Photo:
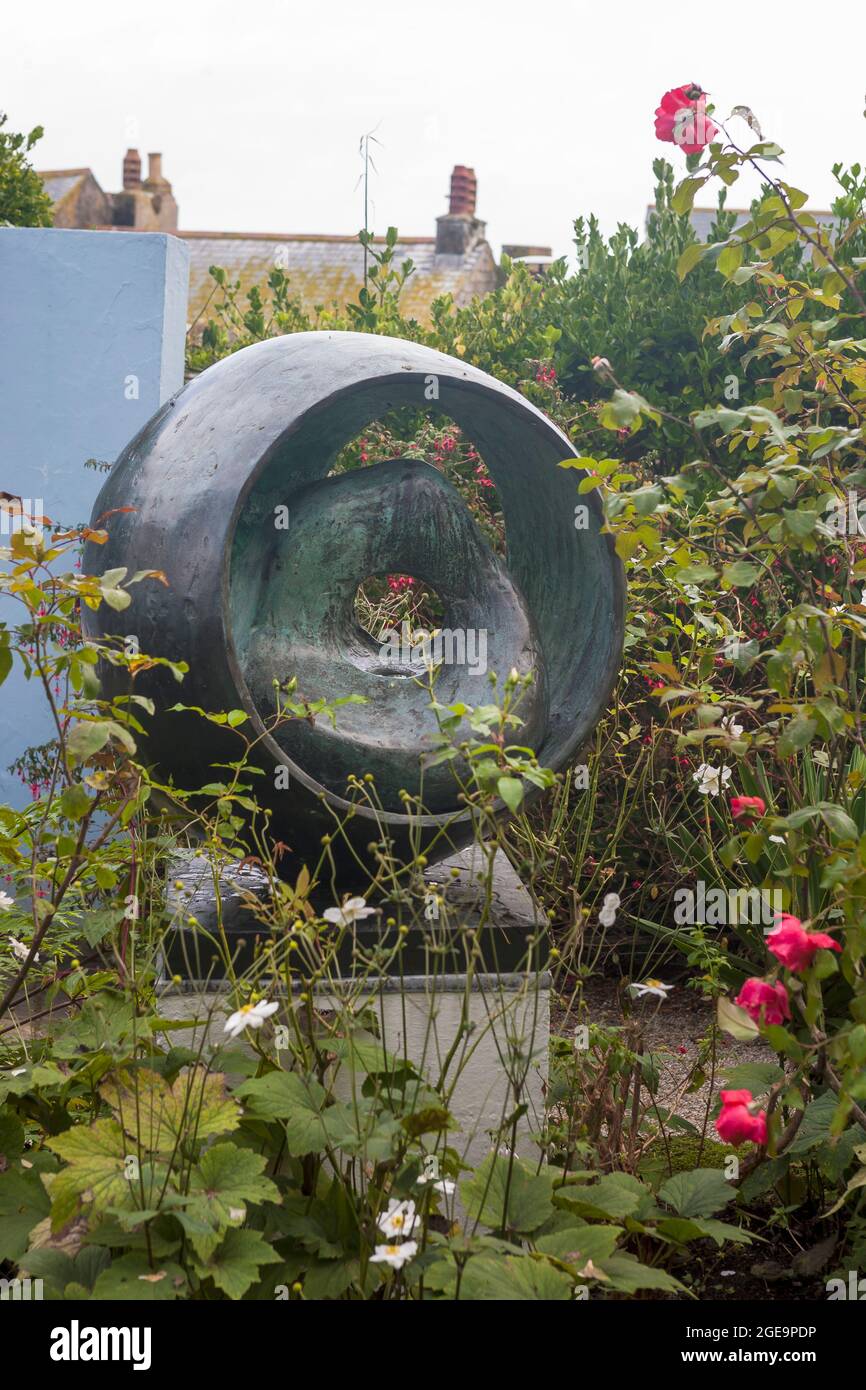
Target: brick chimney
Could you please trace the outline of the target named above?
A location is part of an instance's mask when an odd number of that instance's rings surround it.
[[[449,199],[449,212],[437,218],[436,254],[464,256],[484,238],[486,224],[475,216],[477,188],[477,182],[474,170],[462,165],[456,165],[451,176]]]
[[[123,180],[122,185],[124,190],[131,190],[141,187],[141,159],[138,149],[127,149],[123,162]]]

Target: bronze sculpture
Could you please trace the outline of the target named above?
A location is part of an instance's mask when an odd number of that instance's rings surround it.
[[[137,678],[136,690],[157,702],[143,755],[178,785],[191,788],[213,778],[212,765],[238,756],[237,743],[225,729],[168,707],[178,701],[210,711],[243,708],[259,741],[253,761],[267,773],[255,781],[256,798],[270,813],[270,833],[303,859],[317,853],[337,814],[347,811],[346,778],[372,772],[384,811],[380,817],[398,849],[408,849],[409,822],[399,793],[423,794],[422,841],[429,842],[446,825],[441,854],[470,839],[471,828],[448,766],[420,771],[435,728],[428,694],[411,667],[389,662],[354,618],[357,585],[370,575],[404,571],[424,579],[442,597],[450,633],[485,632],[487,666],[502,676],[513,667],[530,678],[517,740],[534,748],[542,765],[559,768],[575,754],[602,711],[618,669],[623,633],[623,576],[594,493],[578,499],[578,473],[557,466],[576,452],[561,431],[519,394],[472,366],[416,343],[364,334],[316,332],[272,339],[229,356],[194,380],[160,410],[117,460],[94,508],[94,521],[109,513],[107,545],[86,548],[88,571],[160,569],[169,583],[135,586],[131,608],[119,613],[104,606],[84,619],[91,632],[123,638],[132,632],[143,651],[190,663],[182,688],[159,668]],[[459,424],[479,450],[496,485],[506,525],[507,563],[498,558],[478,531],[458,492],[433,467],[405,458],[328,477],[331,462],[344,444],[394,407],[430,405]],[[345,705],[334,729],[325,721],[292,721],[266,734],[276,686],[294,676],[306,698],[360,695],[365,703]],[[437,700],[477,705],[491,698],[482,671],[459,661],[439,667]],[[345,829],[353,852],[362,857],[377,832],[374,814],[358,807]],[[103,679],[113,694],[119,677],[110,666]],[[576,525],[576,502],[581,501],[584,524]]]

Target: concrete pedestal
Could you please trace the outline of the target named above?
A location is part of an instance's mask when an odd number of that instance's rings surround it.
[[[476,970],[430,969],[423,973],[379,976],[353,988],[350,968],[331,988],[314,989],[315,1008],[321,1011],[334,1011],[350,998],[355,1013],[367,1005],[376,1012],[380,1043],[389,1052],[410,1059],[431,1083],[444,1076],[444,1087],[457,1128],[446,1140],[475,1167],[492,1147],[511,1139],[502,1126],[520,1103],[528,1108],[517,1124],[516,1145],[519,1156],[535,1159],[538,1150],[531,1136],[543,1129],[549,1041],[549,977],[543,971],[525,968],[530,942],[542,938],[543,922],[535,903],[501,853],[494,866],[492,903],[486,937],[499,960],[494,970],[483,955]],[[165,1018],[195,1019],[200,1026],[184,1040],[196,1047],[205,1033],[207,1045],[215,1046],[225,1041],[224,1022],[232,1007],[224,981],[186,979],[179,985],[165,982],[159,1009]],[[428,876],[445,898],[448,920],[470,925],[480,914],[479,852],[472,848],[432,868]],[[199,920],[213,895],[213,876],[206,862],[196,858],[177,875],[185,885],[187,907]],[[244,908],[228,880],[221,895],[225,927],[242,932]],[[354,1077],[347,1062],[338,1075],[336,1093],[346,1096],[360,1090],[364,1077]],[[464,1035],[452,1057],[452,1048],[463,1026]],[[544,952],[541,946],[531,953],[535,963]],[[523,968],[507,969],[506,960]]]

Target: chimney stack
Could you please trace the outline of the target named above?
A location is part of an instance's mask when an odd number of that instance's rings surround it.
[[[127,149],[123,162],[123,181],[122,185],[124,190],[132,190],[141,187],[141,159],[138,149]]]
[[[152,152],[148,154],[148,177],[146,182],[150,186],[157,186],[165,183],[162,173],[161,161],[162,157],[161,153],[154,153]]]
[[[436,219],[436,255],[466,256],[485,237],[485,223],[475,216],[477,183],[474,170],[462,165],[456,165],[453,170],[450,183],[449,211]]]
[[[455,165],[451,176],[449,208],[449,215],[474,217],[476,206],[477,182],[474,170],[463,165]]]

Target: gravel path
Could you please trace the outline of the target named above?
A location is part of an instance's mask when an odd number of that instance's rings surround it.
[[[633,1002],[633,1016],[644,1019],[645,1049],[658,1055],[661,1074],[658,1096],[659,1103],[672,1108],[699,1128],[703,1126],[709,1099],[714,1100],[727,1067],[747,1062],[775,1062],[776,1056],[763,1041],[739,1042],[722,1033],[718,1035],[715,1084],[711,1087],[709,1079],[696,1091],[686,1094],[690,1075],[698,1059],[699,1044],[713,1019],[714,1006],[684,984],[677,986],[659,1006],[657,999]],[[586,1009],[580,1019],[562,1009],[553,1009],[552,1031],[572,1035],[578,1021],[610,1026],[623,1024],[618,981],[596,979],[585,983],[583,994]]]

